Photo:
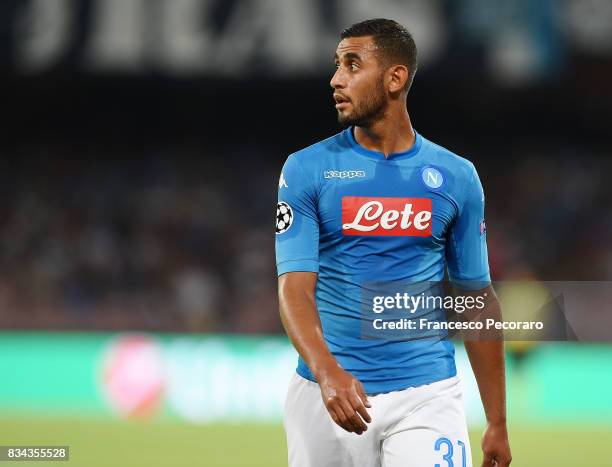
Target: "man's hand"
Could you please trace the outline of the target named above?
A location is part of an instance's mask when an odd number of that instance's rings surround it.
[[[370,423],[371,419],[366,409],[370,405],[361,382],[342,369],[329,350],[324,339],[320,319],[316,307],[315,292],[318,274],[309,272],[291,272],[279,276],[279,299],[281,319],[291,341],[308,366],[312,370],[321,390],[323,401],[333,421],[347,431],[361,434],[368,429],[365,422]]]
[[[484,432],[482,440],[482,450],[484,455],[483,460],[482,467],[489,467],[493,466],[500,467],[506,467],[510,465],[512,459],[506,426],[504,423],[496,424],[488,423]]]
[[[488,423],[482,439],[483,460],[482,467],[508,467],[511,461],[511,456],[506,425],[505,359],[504,355],[503,332],[471,335],[465,341],[465,346],[479,389],[485,413]],[[501,322],[501,309],[496,295],[491,285],[477,291],[461,291],[461,295],[465,295],[477,297],[485,297],[484,307],[477,319],[481,322],[490,318]]]
[[[365,422],[370,423],[371,418],[365,407],[371,407],[364,390],[362,383],[349,373],[345,371],[339,366],[335,365],[324,371],[320,372],[317,379],[320,386],[323,401],[330,415],[334,422],[347,431],[360,435],[367,430],[367,426]]]

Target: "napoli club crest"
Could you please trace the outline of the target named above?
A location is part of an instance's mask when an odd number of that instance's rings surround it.
[[[439,170],[431,166],[427,166],[422,169],[421,174],[422,180],[425,185],[430,189],[437,190],[441,188],[444,182],[442,174]]]

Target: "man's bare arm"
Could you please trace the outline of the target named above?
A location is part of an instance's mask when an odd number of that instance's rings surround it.
[[[498,330],[484,331],[477,335],[468,335],[465,342],[465,346],[479,389],[487,421],[487,427],[483,435],[482,446],[484,456],[482,466],[488,466],[495,465],[499,467],[506,467],[511,463],[511,457],[506,422],[505,364],[503,333]],[[476,319],[485,322],[488,317],[501,321],[501,309],[496,295],[491,285],[484,289],[473,293],[462,293],[466,295],[477,295],[485,298],[482,313],[476,317],[467,317],[471,319]]]
[[[323,400],[332,419],[345,430],[359,434],[367,430],[366,422],[372,422],[366,409],[369,405],[363,386],[354,376],[342,369],[329,350],[324,339],[321,323],[316,306],[315,293],[318,274],[309,272],[290,272],[279,276],[279,300],[281,320],[286,331],[295,348],[311,370],[320,386]]]

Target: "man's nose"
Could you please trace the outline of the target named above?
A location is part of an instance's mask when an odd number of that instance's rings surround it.
[[[336,71],[332,77],[330,81],[330,85],[333,89],[340,88],[344,87],[345,83],[343,77],[343,75],[340,68],[337,68]]]

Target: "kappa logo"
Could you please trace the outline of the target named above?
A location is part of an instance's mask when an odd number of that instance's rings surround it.
[[[346,196],[342,198],[342,227],[343,235],[362,236],[408,236],[427,237],[432,235],[432,200],[428,198],[378,198]]]
[[[329,170],[324,172],[324,178],[328,179],[337,178],[343,179],[347,178],[366,177],[365,171],[361,170],[353,170],[343,171]]]
[[[279,189],[284,188],[288,188],[287,182],[286,181],[284,177],[284,173],[282,171],[279,180]]]

